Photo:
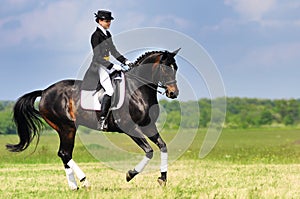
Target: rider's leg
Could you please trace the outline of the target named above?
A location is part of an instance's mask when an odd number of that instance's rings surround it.
[[[109,109],[111,105],[111,96],[112,96],[114,91],[113,88],[109,74],[105,68],[104,67],[100,67],[98,71],[99,72],[100,82],[104,89],[105,90],[105,94],[101,102],[101,108],[99,124],[99,130],[104,130],[105,119],[106,119]]]

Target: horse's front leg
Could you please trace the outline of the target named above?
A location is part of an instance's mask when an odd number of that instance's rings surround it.
[[[139,164],[137,164],[133,170],[129,170],[126,175],[126,178],[127,182],[128,182],[134,178],[137,174],[143,171],[143,170],[152,158],[153,156],[153,150],[150,145],[147,141],[144,136],[141,132],[139,128],[134,129],[130,134],[126,134],[131,137],[134,142],[141,148],[142,148],[145,153],[145,157],[141,160]]]
[[[156,136],[150,137],[148,138],[153,141],[159,148],[161,153],[161,163],[160,167],[161,175],[158,179],[158,181],[161,186],[165,186],[167,181],[167,177],[168,163],[168,155],[166,143],[163,141],[159,134],[154,135]]]
[[[168,160],[168,155],[167,146],[166,144],[161,137],[157,130],[156,126],[154,125],[150,125],[146,127],[142,129],[142,130],[147,137],[154,143],[157,145],[160,150],[161,154],[161,162],[160,169],[161,175],[158,179],[158,181],[161,186],[165,186],[167,181]]]

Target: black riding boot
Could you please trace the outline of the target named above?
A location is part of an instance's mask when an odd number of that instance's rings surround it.
[[[99,123],[99,127],[98,129],[102,131],[106,128],[104,128],[105,126],[105,122],[109,109],[111,105],[111,96],[107,95],[104,95],[103,100],[102,98],[101,109]]]

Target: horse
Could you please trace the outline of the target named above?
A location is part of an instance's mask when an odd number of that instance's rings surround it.
[[[133,64],[130,70],[124,72],[125,86],[126,93],[123,104],[118,110],[110,111],[107,118],[107,131],[114,132],[124,133],[130,137],[145,153],[144,157],[134,168],[129,170],[126,174],[126,181],[128,182],[141,172],[153,157],[153,150],[146,138],[147,137],[159,148],[161,156],[160,175],[157,180],[161,186],[165,186],[167,181],[168,155],[167,146],[159,133],[155,123],[159,115],[159,111],[157,93],[160,92],[159,87],[164,89],[164,94],[171,99],[177,98],[179,94],[179,90],[177,86],[176,75],[178,67],[174,58],[180,49],[173,52],[165,51],[149,51],[140,56]],[[40,133],[45,125],[42,119],[59,134],[60,142],[58,155],[62,160],[66,174],[69,187],[72,191],[79,189],[75,177],[81,182],[81,187],[87,188],[91,186],[87,179],[85,174],[72,158],[75,137],[77,128],[81,125],[93,129],[97,130],[98,119],[96,111],[82,109],[80,105],[80,93],[82,80],[63,80],[53,84],[44,90],[39,90],[33,91],[24,95],[17,100],[13,109],[13,119],[16,126],[19,139],[19,144],[7,144],[6,149],[12,152],[19,152],[23,151],[28,147],[35,137],[39,140]],[[35,108],[35,100],[40,97],[38,107]]]

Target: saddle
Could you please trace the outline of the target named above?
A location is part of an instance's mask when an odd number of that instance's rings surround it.
[[[105,93],[105,91],[99,82],[98,85],[96,89],[94,90],[81,90],[81,100],[80,104],[82,109],[87,110],[96,111],[100,111],[101,109],[101,105],[100,103]],[[121,77],[116,74],[111,75],[112,83],[112,85],[114,89],[114,93],[112,97],[112,101],[111,102],[112,104],[110,110],[115,110],[119,109],[122,105],[124,101],[125,95],[125,79],[124,74],[125,73],[121,72]]]

